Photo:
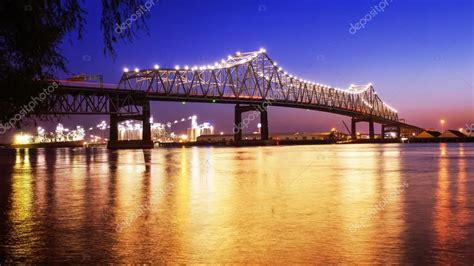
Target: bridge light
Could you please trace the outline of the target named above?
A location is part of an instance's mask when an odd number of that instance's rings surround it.
[[[185,70],[189,70],[189,66],[186,65],[185,68]]]
[[[238,56],[242,55],[241,54],[240,51],[237,51],[236,54]]]
[[[228,60],[231,60],[232,58],[232,56],[230,55],[228,55]]]
[[[222,58],[221,63],[224,64],[225,62],[224,58],[223,60]]]
[[[134,71],[138,73],[139,72],[139,68],[135,68]]]
[[[180,70],[180,66],[178,65],[176,65],[175,68],[176,70]]]
[[[273,65],[276,66],[277,66],[277,62],[274,62]]]
[[[259,52],[261,53],[265,53],[267,51],[263,48],[260,48]]]
[[[129,69],[125,67],[124,69],[123,67],[123,72],[127,73],[129,70]]]
[[[278,68],[279,71],[283,71],[282,70],[281,66],[280,68]]]
[[[160,67],[158,66],[160,65],[155,64],[154,67],[157,71]]]

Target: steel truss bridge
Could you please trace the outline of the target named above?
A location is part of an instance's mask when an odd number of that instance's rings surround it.
[[[352,117],[351,134],[356,138],[356,123],[361,122],[369,122],[369,137],[374,140],[374,123],[382,124],[382,134],[387,129],[394,129],[400,137],[403,132],[419,132],[424,130],[400,120],[396,110],[381,100],[372,84],[364,85],[350,85],[348,89],[342,89],[301,79],[286,72],[262,50],[255,52],[237,53],[211,65],[189,67],[189,66],[160,69],[156,64],[153,69],[131,70],[125,69],[118,85],[107,86],[77,82],[61,82],[53,96],[49,98],[44,108],[46,114],[110,114],[110,142],[118,141],[117,123],[123,120],[134,119],[143,121],[143,141],[151,141],[149,129],[150,101],[167,101],[235,104],[234,139],[239,142],[242,138],[241,121],[241,113],[253,110],[260,112],[261,124],[261,139],[267,141],[269,137],[267,111],[267,106],[276,106],[323,111]]]

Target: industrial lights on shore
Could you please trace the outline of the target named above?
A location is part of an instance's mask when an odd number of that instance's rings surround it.
[[[32,136],[27,134],[21,133],[17,135],[16,134],[14,141],[15,144],[27,144],[32,143]]]

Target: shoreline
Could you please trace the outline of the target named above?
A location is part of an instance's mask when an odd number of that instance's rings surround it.
[[[244,147],[267,146],[286,146],[309,145],[333,145],[356,144],[393,144],[397,143],[404,144],[419,144],[442,143],[474,143],[474,137],[467,137],[465,138],[447,138],[425,139],[410,139],[406,141],[401,141],[394,139],[379,139],[371,140],[365,139],[353,141],[318,140],[270,140],[266,141],[254,140],[248,140],[236,143],[233,141],[207,142],[203,141],[199,142],[189,142],[155,143],[154,148],[173,148],[206,147]],[[41,143],[25,144],[0,144],[0,148],[7,149],[27,149],[50,148],[95,148],[107,145],[86,145],[81,140],[76,142]],[[133,146],[127,147],[123,149],[142,149],[140,148],[133,148]]]

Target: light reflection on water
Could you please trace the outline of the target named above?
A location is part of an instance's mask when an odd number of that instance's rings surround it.
[[[394,145],[341,145],[232,148],[204,148],[109,151],[104,149],[0,150],[0,262],[72,262],[81,263],[104,262],[145,263],[150,262],[239,263],[289,262],[312,263],[474,263],[474,144],[448,144]]]

